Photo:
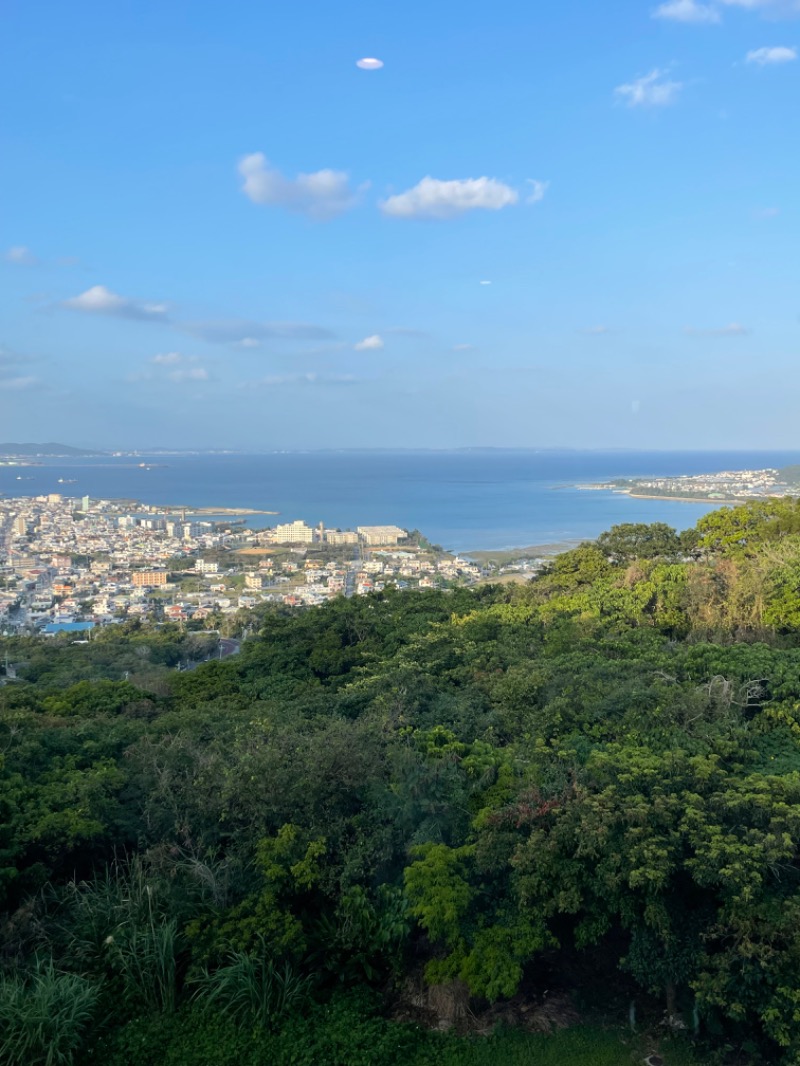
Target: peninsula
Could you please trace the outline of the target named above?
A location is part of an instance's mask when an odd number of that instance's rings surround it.
[[[611,491],[637,498],[668,498],[677,502],[700,503],[740,503],[750,500],[777,498],[800,495],[800,466],[792,466],[781,469],[772,468],[717,472],[694,475],[615,479],[609,482],[577,485],[580,490],[600,490]]]

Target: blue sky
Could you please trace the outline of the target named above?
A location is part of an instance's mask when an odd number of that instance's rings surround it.
[[[567,0],[543,5],[515,0],[388,4],[315,0],[303,5],[172,0],[76,4],[6,0],[0,12],[0,78],[5,101],[0,138],[0,439],[54,440],[103,446],[287,448],[376,446],[797,447],[800,346],[800,0]],[[356,66],[365,57],[382,61],[380,70]]]

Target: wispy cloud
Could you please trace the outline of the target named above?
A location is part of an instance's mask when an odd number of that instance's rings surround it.
[[[367,351],[376,351],[381,350],[385,347],[383,338],[379,334],[375,334],[366,337],[354,345],[354,350],[358,352]]]
[[[245,349],[258,349],[265,342],[273,340],[293,341],[304,340],[326,340],[333,339],[335,335],[328,329],[316,325],[305,323],[273,321],[259,321],[243,319],[220,319],[206,321],[183,323],[180,327],[190,334],[211,343],[226,344]]]
[[[34,376],[16,376],[4,377],[0,374],[0,390],[9,391],[26,391],[44,387],[44,383],[38,378]]]
[[[140,321],[168,321],[168,305],[162,302],[156,303],[131,299],[114,293],[102,285],[96,285],[77,296],[63,301],[61,305],[72,310],[93,314],[106,315]]]
[[[667,72],[656,67],[649,73],[629,83],[618,86],[615,90],[615,95],[630,107],[660,107],[667,106],[675,102],[683,86],[681,82],[670,80]]]
[[[379,59],[372,57],[366,57],[356,61],[356,66],[360,69],[368,71],[373,71],[381,69],[384,67],[384,63]]]
[[[18,366],[18,365],[30,363],[32,360],[30,356],[20,353],[15,350],[4,345],[0,344],[0,370],[5,367]]]
[[[723,6],[733,7],[751,11],[762,12],[771,16],[785,15],[790,16],[800,13],[800,0],[716,0]]]
[[[10,247],[5,253],[4,257],[8,262],[25,266],[32,266],[38,264],[39,261],[36,255],[26,246],[19,245]]]
[[[242,190],[252,202],[262,205],[279,206],[319,221],[329,220],[355,206],[365,185],[355,189],[351,187],[347,172],[323,169],[313,173],[301,173],[293,178],[288,178],[270,164],[263,153],[258,152],[243,157],[237,167],[243,180]]]
[[[685,328],[685,333],[691,336],[714,337],[742,337],[750,335],[751,330],[740,323],[735,322],[728,325],[717,328],[706,329],[691,327]]]
[[[697,24],[717,24],[722,20],[718,9],[708,4],[700,3],[695,0],[670,0],[659,5],[653,12],[654,18]]]
[[[289,386],[305,387],[310,386],[343,386],[357,384],[359,379],[351,375],[321,374],[313,372],[282,375],[270,375],[253,382],[246,383],[241,387],[246,388],[254,387],[277,388]]]
[[[774,46],[772,47],[764,47],[750,51],[746,56],[746,62],[751,65],[764,66],[779,65],[798,60],[797,48],[785,46]]]
[[[611,328],[607,325],[599,324],[594,326],[586,327],[582,331],[585,335],[596,336],[606,335],[611,332]]]
[[[475,345],[468,343],[459,344],[453,345],[451,350],[454,352],[464,352],[474,350]]]
[[[169,372],[168,377],[170,381],[181,384],[186,383],[205,381],[209,380],[209,373],[204,367],[183,367]]]
[[[187,356],[175,351],[171,352],[156,354],[149,362],[159,366],[173,366],[183,363],[196,361],[196,357],[192,356]]]
[[[531,204],[535,204],[541,202],[544,198],[550,185],[549,181],[544,181],[533,179],[528,179],[527,184],[531,187],[526,198],[526,203]]]
[[[441,180],[426,176],[415,186],[402,193],[389,197],[380,204],[382,212],[391,217],[413,219],[450,219],[474,210],[486,210],[495,211],[517,204],[520,198],[517,190],[497,179],[486,177],[450,180]]]

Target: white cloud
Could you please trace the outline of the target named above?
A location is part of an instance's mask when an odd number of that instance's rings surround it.
[[[104,286],[96,285],[79,295],[63,301],[63,306],[75,310],[95,314],[102,314],[142,321],[167,321],[168,304],[162,303],[153,303],[134,300],[115,294]]]
[[[707,4],[699,3],[695,0],[669,0],[655,9],[653,13],[654,18],[664,19],[697,24],[715,24],[721,22],[721,17],[717,9]]]
[[[29,266],[38,264],[38,259],[30,249],[25,246],[12,246],[5,252],[5,259],[9,262],[20,265],[27,265]]]
[[[169,372],[168,376],[170,380],[176,383],[181,383],[203,381],[209,380],[209,373],[205,368],[199,367],[189,367],[174,370]]]
[[[747,64],[754,64],[759,66],[776,65],[794,61],[798,58],[797,49],[793,47],[779,46],[773,47],[764,47],[748,52],[746,58]]]
[[[356,61],[356,66],[363,70],[372,71],[382,69],[384,65],[382,60],[372,57],[366,57]]]
[[[549,181],[541,181],[533,179],[528,179],[528,183],[531,187],[529,194],[526,198],[526,203],[531,204],[538,203],[542,201],[549,187]]]
[[[478,283],[482,286],[490,286],[492,285],[492,281],[490,280],[482,280]]]
[[[682,82],[670,81],[666,71],[655,68],[648,74],[637,79],[630,83],[621,85],[615,89],[615,93],[618,97],[626,102],[629,107],[651,107],[666,106],[674,102],[683,87]]]
[[[294,179],[287,178],[279,171],[271,166],[263,153],[258,152],[242,157],[237,169],[244,180],[242,190],[253,203],[282,207],[320,221],[328,220],[350,209],[357,203],[359,194],[365,186],[355,190],[350,187],[348,173],[325,169],[309,174],[300,173]]]
[[[426,176],[415,186],[403,193],[391,196],[381,203],[381,211],[390,216],[400,218],[422,218],[449,219],[476,209],[496,211],[518,203],[519,195],[515,189],[497,179],[484,177],[473,179],[441,180]]]
[[[375,351],[384,349],[384,340],[380,335],[376,334],[366,337],[354,345],[354,351]]]

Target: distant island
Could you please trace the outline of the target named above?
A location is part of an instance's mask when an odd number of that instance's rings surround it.
[[[769,468],[753,470],[723,471],[715,473],[681,476],[634,478],[620,478],[605,483],[583,484],[576,487],[585,490],[606,490],[628,495],[634,498],[666,498],[684,502],[719,503],[731,502],[740,503],[747,500],[776,498],[800,495],[800,466],[795,465],[779,469]]]
[[[79,457],[103,455],[109,454],[98,450],[86,450],[55,442],[48,442],[44,443],[0,443],[0,458],[40,458],[63,457]]]

